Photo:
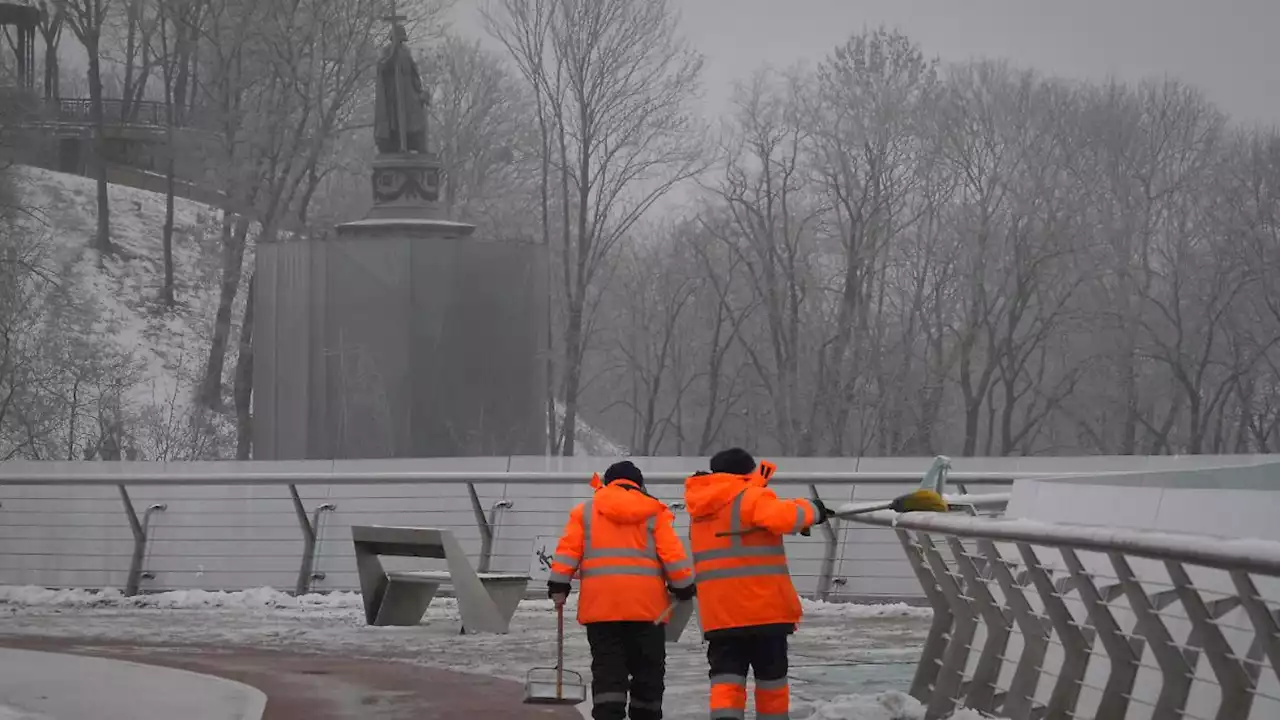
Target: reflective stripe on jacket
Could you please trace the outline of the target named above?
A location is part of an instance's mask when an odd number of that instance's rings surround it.
[[[576,575],[581,579],[578,619],[582,624],[616,621],[653,621],[662,614],[669,602],[668,587],[681,588],[694,584],[694,571],[683,546],[673,529],[674,516],[665,505],[630,481],[618,480],[597,489],[592,499],[572,509],[553,558],[550,581],[567,583]]]
[[[816,509],[810,501],[802,499],[781,500],[756,477],[718,473],[689,477],[686,482],[686,506],[691,516],[690,539],[698,585],[699,615],[704,632],[765,625],[794,625],[801,618],[801,605],[789,573],[782,535],[798,533],[811,526],[817,517]]]

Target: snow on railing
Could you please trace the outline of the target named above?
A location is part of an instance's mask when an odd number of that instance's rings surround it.
[[[1280,715],[1280,542],[1190,535],[1018,520],[883,511],[848,517],[855,521],[894,529],[935,612],[910,693],[928,706],[927,719],[943,718],[961,706],[1012,718],[1272,720]]]

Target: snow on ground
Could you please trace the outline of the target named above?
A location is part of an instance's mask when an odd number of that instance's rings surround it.
[[[112,240],[118,252],[98,265],[98,255],[89,247],[96,228],[96,184],[88,178],[26,166],[18,168],[16,187],[25,206],[33,209],[32,227],[47,234],[54,245],[60,280],[75,283],[83,297],[92,298],[100,313],[98,330],[122,352],[131,352],[142,367],[141,379],[129,396],[138,405],[169,403],[175,396],[184,407],[188,401],[184,388],[202,368],[217,304],[221,255],[220,212],[199,203],[176,197],[173,247],[177,308],[164,311],[158,300],[163,277],[162,235],[165,211],[164,195],[119,185],[109,185]],[[235,342],[230,348],[227,368],[234,368]],[[233,312],[233,323],[238,323],[243,303]],[[246,256],[246,268],[252,264],[252,245]]]
[[[506,636],[459,635],[459,617],[454,599],[435,599],[418,627],[366,627],[359,594],[349,593],[295,597],[267,588],[234,592],[180,591],[126,598],[117,591],[56,590],[0,586],[0,635],[55,637],[146,645],[269,647],[297,652],[386,658],[522,681],[529,667],[554,665],[554,613],[548,600],[523,601]],[[839,720],[916,720],[914,715],[866,714],[878,702],[894,712],[893,700],[876,700],[876,694],[904,690],[909,685],[930,619],[928,611],[902,605],[866,606],[806,602],[806,618],[792,642],[791,661],[795,716]],[[706,653],[694,621],[679,642],[668,647],[667,671],[669,719],[705,718]],[[582,628],[570,624],[566,639],[566,667],[588,673],[589,654]]]
[[[618,457],[630,455],[629,449],[615,442],[584,420],[579,413],[575,423],[575,455],[595,457]],[[554,406],[556,414],[558,427],[563,425],[566,409],[563,403],[557,401]]]
[[[817,720],[925,720],[925,708],[918,701],[902,692],[891,691],[874,695],[848,695],[839,697],[830,702],[820,703],[814,707],[814,713],[808,717]],[[947,720],[987,720],[988,716],[972,710],[963,709],[950,716]]]
[[[0,703],[0,720],[52,720],[44,715],[33,713]]]

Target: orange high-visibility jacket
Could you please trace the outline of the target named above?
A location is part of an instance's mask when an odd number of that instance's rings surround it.
[[[749,476],[718,473],[692,476],[685,481],[686,508],[691,517],[690,539],[698,585],[699,617],[704,632],[767,625],[796,625],[802,614],[800,601],[789,574],[782,535],[799,533],[817,520],[817,510],[812,502],[802,499],[779,500],[758,470]]]
[[[682,588],[694,583],[694,571],[683,546],[673,529],[674,516],[662,502],[645,493],[639,486],[629,480],[616,480],[601,487],[597,476],[592,484],[597,489],[592,499],[573,509],[559,541],[551,567],[551,581],[566,583],[577,573],[581,579],[578,618],[581,624],[617,621],[653,621],[663,614],[669,602],[667,586]]]

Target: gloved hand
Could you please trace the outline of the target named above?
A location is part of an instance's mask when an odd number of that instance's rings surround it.
[[[571,585],[567,583],[563,583],[552,581],[548,581],[548,596],[554,603],[557,608],[563,607],[571,590]]]
[[[692,584],[688,586],[680,588],[670,587],[668,588],[671,595],[675,597],[678,601],[685,602],[693,599],[696,595],[696,584]]]
[[[812,498],[811,501],[814,505],[817,511],[817,517],[813,524],[816,525],[820,525],[826,523],[834,515],[819,498]]]

